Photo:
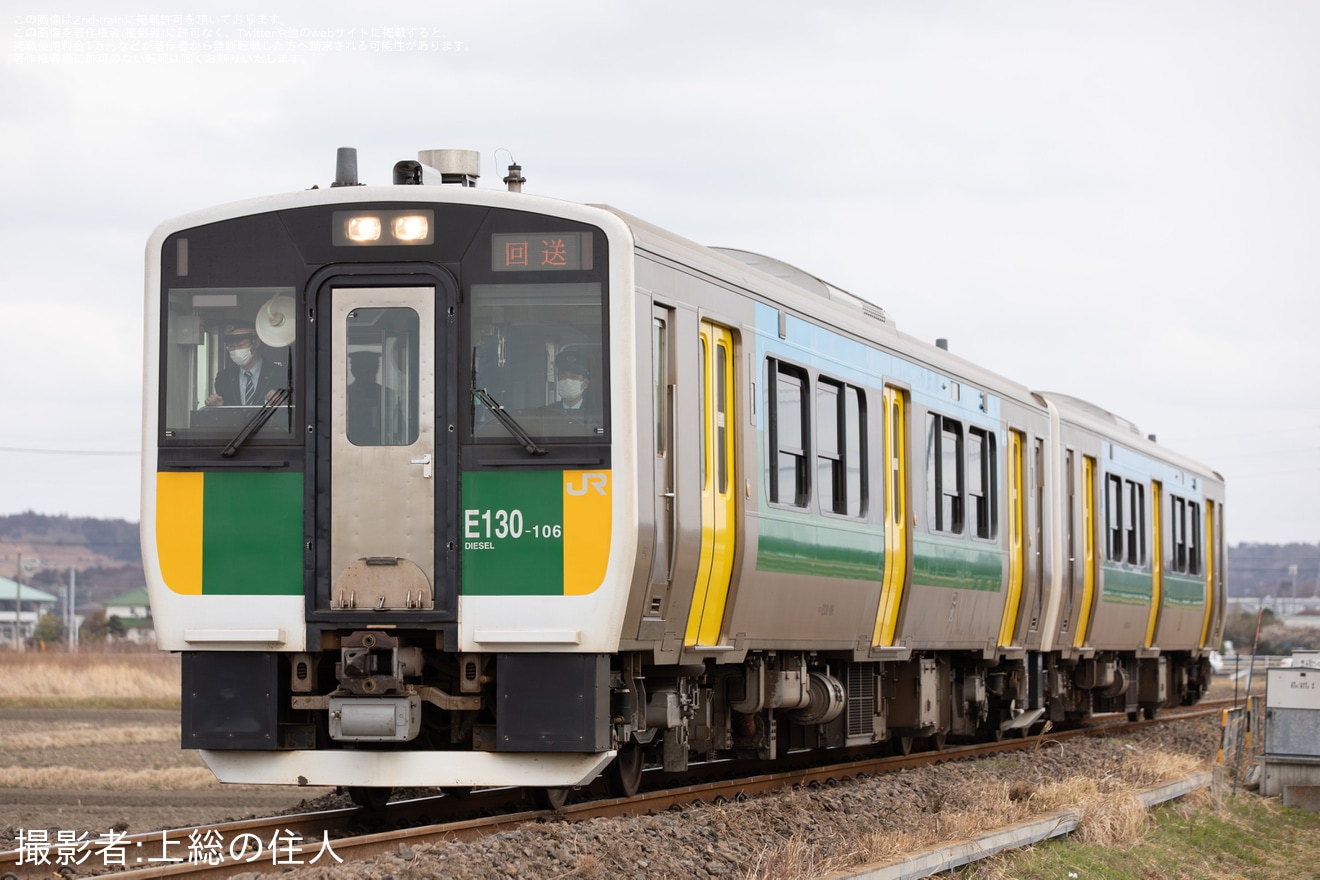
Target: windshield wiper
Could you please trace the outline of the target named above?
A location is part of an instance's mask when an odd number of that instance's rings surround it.
[[[485,405],[496,418],[514,438],[518,440],[529,454],[538,456],[546,454],[546,449],[536,444],[513,416],[506,411],[489,393],[485,388],[472,388],[475,397]]]
[[[221,452],[222,457],[233,457],[241,446],[245,444],[249,437],[263,426],[277,407],[285,403],[291,397],[291,387],[275,389],[275,394],[270,397],[259,411],[253,415],[249,421]]]

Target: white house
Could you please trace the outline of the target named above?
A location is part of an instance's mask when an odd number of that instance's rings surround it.
[[[44,614],[51,613],[59,602],[56,596],[11,579],[0,577],[0,644],[14,644],[20,635],[23,640],[31,637],[37,622]]]
[[[152,620],[147,589],[142,587],[104,602],[105,619],[109,621],[112,617],[117,617],[125,627],[124,638],[134,642],[155,642],[154,624]]]

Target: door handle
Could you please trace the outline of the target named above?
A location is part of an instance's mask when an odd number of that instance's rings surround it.
[[[430,479],[432,476],[432,457],[430,453],[426,453],[421,458],[411,459],[410,463],[423,465],[423,479]]]

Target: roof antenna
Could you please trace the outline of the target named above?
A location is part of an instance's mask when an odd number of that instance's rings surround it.
[[[506,185],[509,192],[521,193],[522,189],[522,185],[526,182],[526,178],[522,176],[521,167],[512,156],[511,152],[505,148],[498,148],[496,151],[496,160],[498,163],[498,152],[503,151],[510,154],[510,163],[508,167],[508,175],[502,179]]]
[[[363,185],[358,181],[357,158],[357,150],[352,147],[342,147],[337,150],[336,169],[336,180],[330,185],[334,187]]]

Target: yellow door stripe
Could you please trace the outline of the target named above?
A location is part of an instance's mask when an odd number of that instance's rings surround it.
[[[1205,593],[1206,597],[1202,631],[1200,641],[1201,647],[1206,647],[1209,637],[1215,593],[1216,530],[1214,526],[1215,506],[1213,501],[1205,499],[1205,541],[1203,550],[1206,584]]]
[[[999,635],[999,644],[1006,647],[1012,644],[1017,621],[1022,590],[1024,570],[1023,517],[1023,458],[1024,436],[1020,431],[1011,430],[1009,434],[1010,444],[1008,463],[1009,512],[1009,562],[1008,585]]]
[[[1094,459],[1088,456],[1083,456],[1083,509],[1082,522],[1083,526],[1084,560],[1083,579],[1084,583],[1079,621],[1074,637],[1074,648],[1085,647],[1095,590],[1095,549],[1094,520],[1095,506],[1094,477],[1095,464]]]
[[[872,647],[890,647],[894,643],[899,611],[906,581],[908,536],[907,529],[907,444],[905,397],[900,390],[887,385],[882,393],[886,423],[883,430],[886,469],[884,494],[887,515],[885,527],[885,553],[882,591],[872,636]]]
[[[1152,557],[1153,561],[1152,576],[1152,596],[1145,644],[1146,648],[1153,647],[1159,614],[1162,604],[1162,565],[1163,561],[1162,546],[1162,484],[1158,481],[1152,481],[1153,526]]]

